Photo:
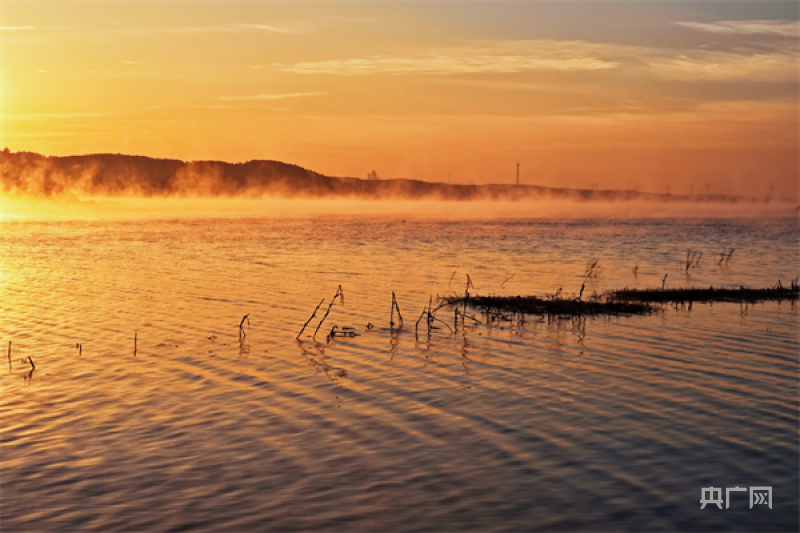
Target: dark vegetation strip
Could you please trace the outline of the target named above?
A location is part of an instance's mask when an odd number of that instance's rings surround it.
[[[793,282],[790,287],[777,286],[769,288],[751,289],[742,287],[738,289],[718,288],[630,289],[615,290],[586,300],[578,298],[542,298],[534,296],[480,296],[474,295],[450,296],[443,299],[447,304],[468,306],[494,314],[504,312],[538,315],[559,315],[566,316],[589,315],[643,315],[652,313],[658,309],[655,304],[671,303],[738,302],[755,303],[767,301],[797,300],[800,292],[797,284]]]
[[[652,313],[657,309],[649,303],[637,302],[626,302],[600,299],[583,301],[575,299],[557,298],[541,298],[534,296],[474,296],[460,296],[445,297],[444,301],[451,305],[466,305],[488,312],[507,312],[537,315],[561,315],[565,316],[588,315],[643,315]]]
[[[739,302],[756,303],[766,301],[798,300],[798,286],[793,283],[790,287],[777,286],[769,288],[751,289],[742,287],[738,289],[720,288],[675,288],[662,290],[658,289],[625,289],[609,292],[609,299],[621,302],[664,303],[713,302]]]

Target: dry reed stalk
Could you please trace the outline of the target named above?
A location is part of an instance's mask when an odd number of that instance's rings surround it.
[[[454,271],[453,274],[452,274],[448,284],[448,288],[450,288],[453,280],[457,272],[458,271]]]
[[[433,316],[431,312],[432,302],[432,296],[433,295],[429,296],[428,312],[427,321],[428,331],[430,331],[432,324],[432,316]]]
[[[698,267],[703,254],[698,251],[687,250],[687,255],[685,263],[685,270],[688,274],[689,269]]]
[[[243,327],[245,320],[247,320],[248,326],[250,325],[249,318],[249,313],[245,315],[244,316],[239,325],[239,341],[242,342],[244,338],[245,336],[246,338],[246,333]]]
[[[668,273],[666,273],[662,281],[662,291],[663,291],[665,287],[665,283],[668,276]]]
[[[736,248],[731,248],[727,255],[724,249],[720,256],[720,259],[717,264],[720,266],[725,262],[725,266],[727,266],[735,249]]]
[[[394,312],[396,309],[400,323],[399,327],[402,328],[403,323],[403,319],[400,311],[399,306],[396,300],[395,292],[392,292],[392,307],[390,315],[390,328],[394,328]]]
[[[324,297],[316,307],[311,316],[305,323],[302,328],[298,334],[296,338],[296,340],[300,340],[300,337],[306,328],[307,326],[315,316],[318,310],[324,302]]]
[[[335,295],[330,302],[325,314],[320,322],[317,327],[312,337],[312,338],[316,340],[316,335],[330,312],[332,307],[338,297],[343,306],[344,302],[343,301],[344,296],[343,295],[343,291],[341,285],[339,285]]]
[[[427,310],[427,308],[424,308],[420,316],[416,322],[415,329],[415,333],[418,332],[418,327],[420,322],[425,315]]]
[[[437,317],[433,315],[429,315],[431,319],[431,321],[435,320],[440,322],[446,326],[451,332],[451,333],[455,333],[453,329],[445,322]]]
[[[595,271],[598,265],[599,261],[597,258],[593,258],[588,261],[583,277],[597,277],[597,273]]]

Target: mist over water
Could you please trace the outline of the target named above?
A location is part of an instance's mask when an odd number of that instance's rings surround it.
[[[231,198],[136,198],[103,197],[35,199],[15,196],[0,196],[0,217],[5,220],[117,220],[195,218],[237,218],[270,217],[289,218],[323,216],[385,216],[411,220],[463,220],[562,219],[710,218],[737,219],[781,218],[800,216],[792,203],[694,203],[690,202],[672,203],[648,201],[622,201],[616,202],[557,200],[551,199],[508,201],[454,201],[432,200],[299,199],[272,197],[253,199]]]
[[[97,154],[81,156],[48,157],[33,153],[4,151],[0,155],[0,195],[20,201],[54,200],[65,206],[95,198],[118,199],[234,199],[238,200],[317,199],[342,201],[377,200],[383,201],[523,202],[525,206],[513,208],[513,213],[528,216],[542,216],[542,202],[558,205],[573,203],[600,205],[584,209],[592,216],[602,214],[609,204],[631,204],[621,212],[635,212],[641,201],[657,205],[656,216],[688,210],[694,212],[702,205],[709,205],[707,216],[726,211],[718,205],[742,203],[755,212],[770,211],[762,207],[772,203],[769,198],[748,198],[725,194],[674,195],[649,193],[632,190],[606,190],[546,187],[534,185],[490,184],[471,185],[403,179],[384,180],[326,176],[298,166],[280,162],[259,160],[242,163],[230,163],[215,161],[195,161],[191,162],[114,154]],[[782,197],[777,204],[780,211],[796,206],[796,202]],[[544,207],[545,216],[558,215],[553,209]],[[506,207],[491,209],[496,213],[506,213]],[[461,208],[474,213],[475,208]],[[238,205],[258,206],[247,202]],[[231,207],[228,203],[217,206]]]

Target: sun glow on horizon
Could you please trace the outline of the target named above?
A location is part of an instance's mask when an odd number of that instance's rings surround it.
[[[708,187],[720,194],[766,195],[773,188],[786,198],[797,198],[800,171],[798,81],[800,55],[797,14],[791,3],[684,4],[582,3],[579,11],[568,3],[448,4],[297,4],[266,2],[219,4],[197,3],[3,3],[0,35],[2,58],[1,147],[53,155],[121,153],[188,160],[280,160],[328,175],[364,177],[373,169],[383,178],[408,178],[459,183],[512,183],[519,162],[523,183],[550,186],[614,188],[685,194]]]

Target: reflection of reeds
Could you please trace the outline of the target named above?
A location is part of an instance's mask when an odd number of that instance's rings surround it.
[[[138,336],[138,332],[135,332],[134,347],[133,355],[136,356],[137,354]]]
[[[319,358],[307,350],[306,346],[301,343],[301,353],[309,362],[315,368],[316,372],[323,372],[329,380],[333,383],[337,382],[339,378],[347,378],[347,371],[343,368],[335,367],[328,364],[325,360],[327,357],[321,348]]]

